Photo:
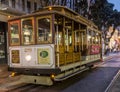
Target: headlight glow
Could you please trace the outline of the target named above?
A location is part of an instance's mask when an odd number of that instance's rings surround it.
[[[26,55],[25,58],[27,61],[30,61],[32,57],[30,56],[32,55]]]

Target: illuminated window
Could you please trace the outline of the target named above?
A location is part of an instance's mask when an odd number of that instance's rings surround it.
[[[37,42],[40,43],[51,43],[52,41],[52,35],[51,28],[50,23],[51,25],[51,21],[50,17],[45,17],[41,18],[37,18]]]
[[[67,45],[68,47],[68,45],[71,46],[72,46],[72,21],[71,20],[66,18],[65,21],[65,28],[66,26],[65,33],[65,45]]]
[[[34,36],[33,23],[33,19],[32,18],[28,18],[26,19],[22,19],[22,43],[25,45],[29,44],[33,44],[35,41],[34,40]]]
[[[12,7],[15,8],[15,0],[12,0]]]
[[[58,15],[57,16],[56,14],[54,23],[55,31],[55,45],[62,45],[62,47],[64,43],[64,39],[63,32],[64,34],[63,29],[63,17]]]
[[[19,37],[20,30],[19,25],[19,21],[13,21],[15,22],[11,22],[9,27],[10,33],[10,44],[13,45],[20,45],[20,35]]]

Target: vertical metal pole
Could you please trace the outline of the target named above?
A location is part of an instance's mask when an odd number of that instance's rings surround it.
[[[77,32],[75,30],[75,42],[74,40],[75,46],[75,51],[77,51],[77,43],[76,45],[77,38],[76,34]]]
[[[59,52],[58,54],[59,50],[59,36],[58,29],[58,25],[56,25],[57,36],[56,40],[57,38],[57,58],[58,56],[57,61],[57,65],[59,68]]]
[[[67,32],[67,36],[66,34],[67,38],[67,51],[69,51],[69,42],[68,33],[68,29],[66,30]]]
[[[83,33],[81,33],[81,37],[82,49],[83,51]]]
[[[56,26],[57,36],[57,52],[59,52],[59,36],[58,29],[58,25]]]

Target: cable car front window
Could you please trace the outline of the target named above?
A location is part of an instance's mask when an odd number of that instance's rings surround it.
[[[10,25],[10,29],[9,27],[10,31],[10,44],[13,45],[20,45],[20,41],[19,30],[20,32],[19,25],[19,21],[14,21],[16,22],[11,22]]]
[[[44,18],[38,18],[37,23],[37,27],[38,31],[37,36],[38,34],[37,38],[37,42],[40,43],[51,43],[52,41],[52,35],[50,29],[50,21],[51,23],[50,18],[46,18],[48,17]]]
[[[30,17],[29,19],[25,19],[25,21],[23,18],[22,23],[22,41],[24,45],[29,44],[35,43],[34,42],[34,37],[33,26],[32,19]]]

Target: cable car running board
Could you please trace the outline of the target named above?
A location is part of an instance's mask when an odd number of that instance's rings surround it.
[[[60,78],[54,78],[54,81],[62,81],[67,79],[71,77],[76,75],[77,74],[78,74],[87,70],[89,70],[89,67],[82,69],[75,72],[71,74],[69,74]]]

